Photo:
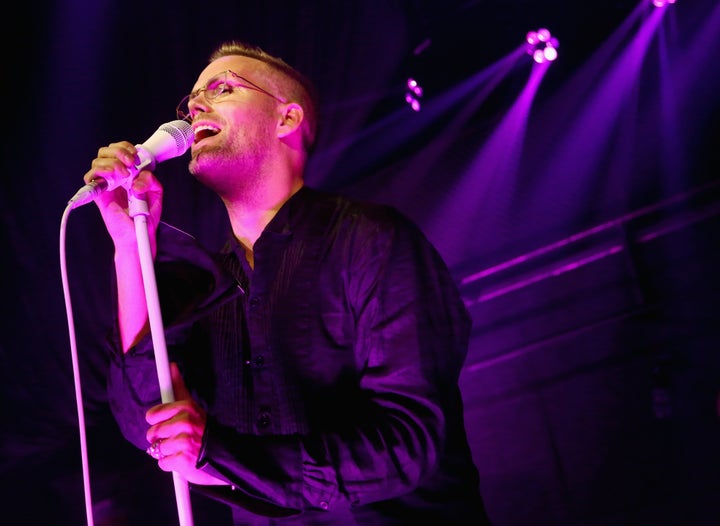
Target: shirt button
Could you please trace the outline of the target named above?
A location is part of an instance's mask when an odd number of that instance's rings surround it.
[[[256,421],[259,428],[266,428],[270,425],[271,419],[271,415],[267,412],[263,412],[258,415],[258,416]]]
[[[330,507],[329,506],[328,502],[325,501],[321,501],[319,504],[320,508],[324,510],[326,510]]]
[[[256,357],[255,357],[253,361],[256,368],[260,368],[263,367],[264,363],[264,356],[260,355]]]

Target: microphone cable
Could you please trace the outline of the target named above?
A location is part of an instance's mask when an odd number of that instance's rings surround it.
[[[67,270],[66,252],[65,248],[67,224],[72,205],[68,203],[62,216],[60,228],[60,238],[59,249],[61,273],[69,335],[72,363],[79,432],[84,491],[85,508],[87,521],[87,526],[94,526],[92,507],[92,502],[86,430],[78,356],[70,291]]]

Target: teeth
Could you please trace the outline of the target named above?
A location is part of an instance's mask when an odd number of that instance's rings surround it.
[[[215,132],[219,131],[219,129],[213,126],[207,125],[200,125],[194,128],[194,132],[196,133],[199,131],[207,130],[210,131]]]

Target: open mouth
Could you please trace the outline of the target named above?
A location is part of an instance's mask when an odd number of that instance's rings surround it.
[[[209,125],[198,125],[194,130],[195,137],[193,142],[197,143],[207,138],[217,135],[220,131],[219,129],[213,126]]]

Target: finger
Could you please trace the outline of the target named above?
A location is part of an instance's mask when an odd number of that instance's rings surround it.
[[[187,398],[172,402],[160,404],[153,407],[148,410],[145,415],[145,419],[150,425],[146,435],[148,443],[158,438],[166,438],[185,429],[190,423],[199,419],[199,408],[192,398]]]
[[[149,192],[153,192],[158,193],[162,191],[162,186],[156,177],[154,177],[151,171],[147,170],[141,170],[133,180],[132,189],[135,193],[142,194]]]
[[[159,438],[151,444],[151,445],[148,449],[152,448],[154,444],[157,444],[156,449],[160,456],[167,457],[180,454],[193,453],[193,442],[188,435],[184,433],[180,433],[180,434],[165,438]]]
[[[178,367],[176,363],[172,362],[170,365],[170,369],[175,400],[186,400],[191,399],[190,393],[186,386]]]
[[[182,409],[173,402],[168,403],[164,403],[151,407],[146,413],[145,417],[147,422],[153,426],[170,420]]]
[[[185,477],[192,476],[196,471],[196,465],[199,449],[189,448],[185,440],[179,438],[177,439],[168,439],[162,441],[159,449],[161,454],[156,460],[158,467],[164,471],[174,471],[179,473]]]
[[[125,141],[119,141],[121,142],[112,143],[105,147],[101,147],[98,151],[97,158],[116,158],[123,162],[126,167],[131,167],[137,164],[137,148],[132,143]]]
[[[153,458],[157,460],[160,460],[166,456],[166,453],[162,449],[162,444],[164,441],[163,439],[159,439],[152,442],[150,446],[146,449],[146,453]]]
[[[183,452],[182,448],[178,448],[176,441],[171,438],[165,439],[158,439],[151,443],[151,445],[146,449],[146,453],[156,460],[162,460],[173,456]]]
[[[183,471],[189,469],[188,462],[184,460],[184,455],[177,453],[179,454],[165,455],[157,459],[157,464],[160,469],[166,472],[170,472],[173,471],[182,474]]]
[[[128,167],[120,160],[113,158],[104,158],[100,159],[95,159],[92,163],[91,168],[82,179],[88,184],[99,178],[103,178],[110,181],[119,178],[123,178],[129,176],[130,172]],[[112,176],[116,174],[116,178]]]
[[[135,159],[137,151],[134,145],[128,142],[124,141],[123,142],[113,143],[98,150],[97,156],[91,163],[91,169],[87,172],[83,178],[87,185],[97,178],[115,173],[125,177],[129,175],[129,169],[135,165]]]

